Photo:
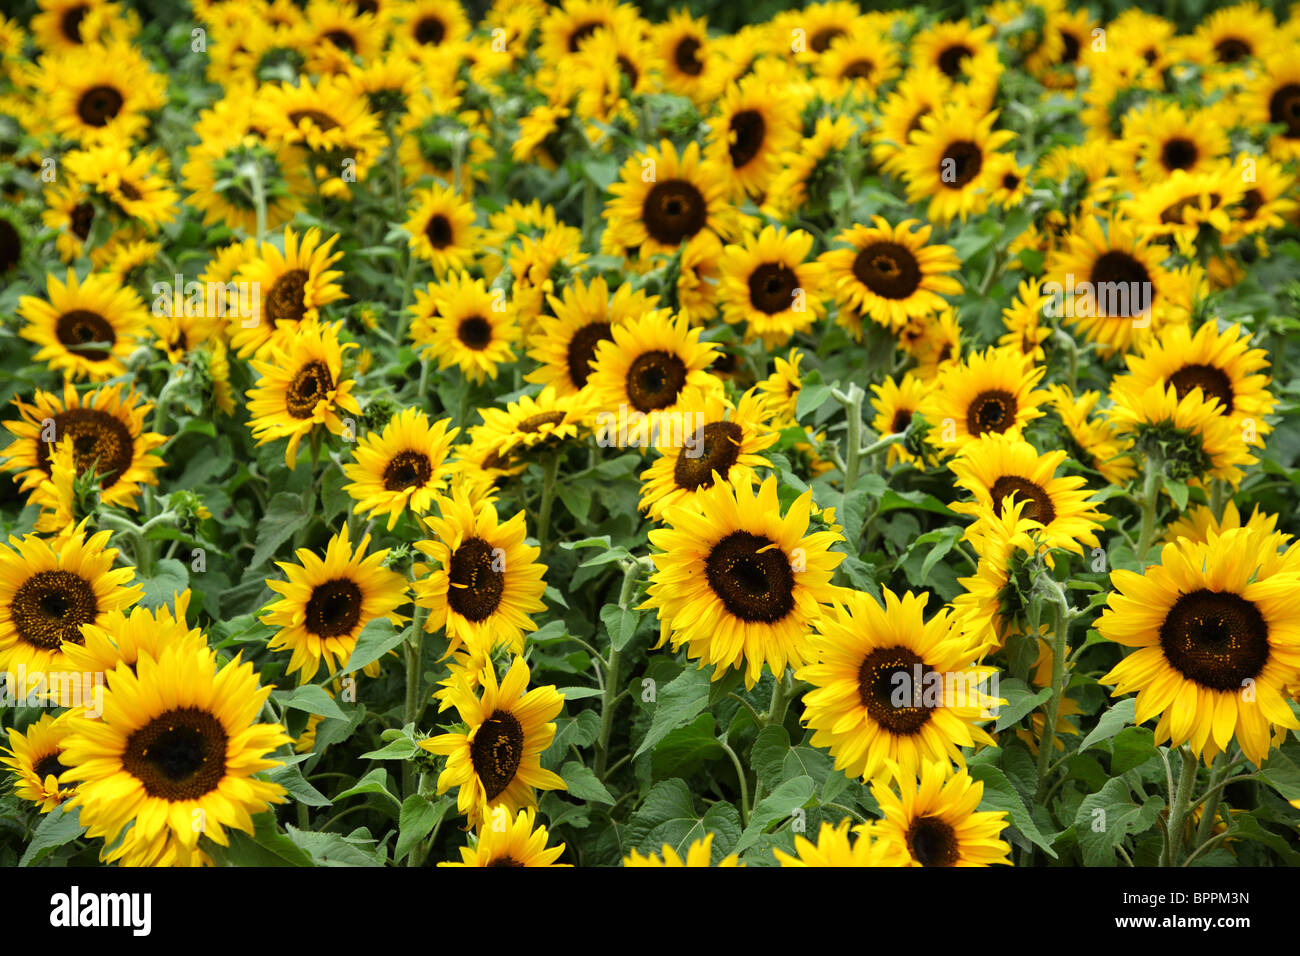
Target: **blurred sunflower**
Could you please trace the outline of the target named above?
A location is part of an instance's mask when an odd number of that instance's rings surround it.
[[[1016,137],[1010,130],[993,130],[997,117],[996,111],[980,115],[964,103],[958,102],[921,118],[919,129],[904,149],[899,161],[900,171],[906,180],[908,201],[915,203],[928,198],[927,217],[941,226],[958,217],[964,222],[969,215],[982,213],[987,207],[993,190],[997,188],[997,167],[991,161],[997,150]]]
[[[441,278],[450,270],[463,270],[472,263],[477,235],[474,225],[475,214],[473,204],[460,198],[453,189],[436,184],[430,188],[417,192],[410,207],[410,217],[404,225],[411,238],[408,242],[416,255],[432,263],[436,275]]]
[[[869,387],[876,394],[871,403],[877,414],[870,424],[881,436],[906,432],[911,425],[913,416],[919,410],[928,390],[924,382],[914,375],[906,374],[897,383],[892,376],[887,376],[880,385],[873,384]],[[889,447],[885,463],[887,468],[896,463],[911,463],[921,468],[922,461],[901,442],[896,442]]]
[[[644,255],[660,252],[672,253],[687,240],[708,229],[726,239],[732,232],[732,209],[725,199],[728,188],[724,172],[717,164],[702,159],[699,144],[692,142],[681,154],[669,140],[663,140],[658,147],[650,146],[644,152],[629,157],[620,172],[619,179],[609,187],[611,198],[605,209],[606,232],[602,240],[623,249],[636,248]]]
[[[144,226],[149,234],[156,233],[160,226],[172,222],[178,213],[179,195],[173,188],[167,172],[157,170],[156,156],[146,150],[133,155],[125,145],[113,140],[108,142],[69,152],[63,160],[67,170],[76,181],[108,199],[127,218]]]
[[[149,124],[148,113],[162,108],[166,101],[166,81],[151,69],[148,62],[138,50],[125,41],[113,40],[105,44],[88,43],[72,51],[48,54],[40,59],[40,71],[35,78],[36,85],[46,99],[45,108],[53,131],[78,143],[127,142],[139,138]]]
[[[773,88],[752,76],[728,87],[710,124],[711,132],[706,151],[707,158],[727,173],[735,197],[762,195],[780,166],[780,156],[799,141],[799,118],[791,103],[776,95]]]
[[[794,841],[795,854],[791,855],[780,849],[772,850],[781,867],[896,867],[905,865],[908,858],[904,850],[895,843],[880,839],[876,828],[869,825],[852,826],[852,819],[847,817],[834,826],[828,821],[823,821],[815,844],[802,835],[796,835]],[[851,838],[850,829],[856,835]]]

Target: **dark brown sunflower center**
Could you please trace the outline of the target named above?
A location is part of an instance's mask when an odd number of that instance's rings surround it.
[[[21,258],[22,245],[20,237],[15,227],[6,219],[0,219],[0,273],[6,272],[17,264]]]
[[[89,9],[86,5],[77,5],[66,10],[60,19],[60,30],[64,37],[71,43],[80,44],[82,40],[80,28],[83,20]]]
[[[941,182],[954,189],[961,189],[978,175],[982,167],[982,153],[979,147],[971,141],[959,140],[948,145],[942,156],[940,164]]]
[[[1234,408],[1234,394],[1229,377],[1220,369],[1214,366],[1202,364],[1190,364],[1181,368],[1170,377],[1169,381],[1175,388],[1180,400],[1196,388],[1200,388],[1206,399],[1217,398],[1224,414],[1231,414]]]
[[[1015,424],[1018,405],[1015,396],[1003,389],[991,389],[979,393],[968,407],[967,426],[969,434],[977,436],[987,432],[1003,433]]]
[[[90,126],[103,128],[118,115],[124,103],[124,97],[118,89],[104,85],[97,85],[85,91],[78,100],[77,112],[82,121]]]
[[[913,858],[924,867],[951,867],[960,860],[960,846],[955,832],[951,825],[940,818],[933,816],[923,816],[914,820],[908,830],[907,841]]]
[[[1061,58],[1061,62],[1067,64],[1073,64],[1078,61],[1081,47],[1079,38],[1074,34],[1067,32],[1062,32],[1062,38],[1064,46]]]
[[[305,626],[310,633],[327,638],[351,634],[360,619],[363,600],[362,592],[356,583],[346,578],[337,578],[315,586],[305,608]]]
[[[37,777],[43,782],[48,776],[53,775],[56,779],[69,769],[60,762],[58,751],[45,756],[34,763],[33,769]]]
[[[272,322],[285,321],[300,322],[306,313],[305,286],[309,278],[308,271],[300,269],[291,269],[276,279],[266,299],[266,311]]]
[[[930,709],[924,705],[922,692],[926,675],[934,672],[918,655],[906,647],[895,646],[873,650],[863,661],[858,671],[859,697],[871,720],[894,735],[909,736],[918,733],[930,719]],[[917,665],[921,668],[918,682]]]
[[[524,864],[508,856],[498,858],[486,865],[489,867],[524,867]]]
[[[323,112],[311,109],[291,111],[288,115],[290,121],[296,128],[305,118],[323,132],[335,129],[339,125],[335,119]]]
[[[962,63],[973,55],[970,48],[962,44],[955,44],[944,49],[940,54],[938,60],[939,69],[951,79],[955,79],[962,74]]]
[[[643,219],[646,230],[653,239],[665,245],[676,245],[699,232],[706,224],[707,210],[704,198],[697,187],[688,181],[674,179],[656,183],[649,191],[643,206]]]
[[[796,290],[799,286],[798,278],[793,270],[783,263],[773,262],[760,264],[751,272],[748,282],[751,304],[760,311],[770,315],[784,311],[791,308]]]
[[[483,539],[475,537],[464,541],[452,554],[449,571],[448,603],[455,612],[473,622],[483,621],[494,613],[501,602],[504,590],[504,557]]]
[[[195,800],[217,788],[225,773],[228,736],[220,721],[208,711],[193,706],[170,710],[156,717],[128,737],[122,759],[123,768],[140,780],[148,796],[172,802]]]
[[[580,25],[570,34],[567,45],[569,52],[577,52],[582,42],[589,38],[599,29],[606,25],[601,21],[589,21]]]
[[[473,767],[484,788],[486,799],[490,801],[505,791],[513,779],[522,759],[525,740],[523,728],[518,719],[508,711],[496,710],[479,727],[470,748]]]
[[[1250,189],[1243,196],[1240,203],[1244,219],[1253,219],[1264,203],[1263,195],[1256,189]]]
[[[377,0],[355,0],[354,6],[358,14],[379,14],[379,5]]]
[[[661,350],[654,350],[640,355],[631,363],[625,381],[627,394],[634,407],[644,413],[667,407],[675,403],[685,383],[687,373],[685,365],[677,355]]]
[[[700,41],[694,37],[685,37],[676,44],[673,51],[673,59],[676,66],[680,71],[691,76],[699,76],[703,71],[703,63],[699,58],[698,53],[701,47]]]
[[[919,286],[922,277],[918,262],[910,249],[892,242],[876,242],[861,249],[853,261],[853,275],[876,295],[893,300],[906,300]]]
[[[356,43],[352,35],[343,30],[336,29],[328,31],[323,34],[322,38],[332,43],[341,50],[351,53],[356,51]]]
[[[1007,172],[1002,176],[1002,187],[1008,191],[1013,191],[1019,187],[1021,180],[1019,176],[1014,173]]]
[[[93,205],[88,202],[82,202],[72,209],[69,219],[70,227],[76,236],[84,241],[89,235],[95,212]]]
[[[706,579],[729,613],[743,621],[773,623],[782,620],[794,607],[794,579],[789,560],[784,551],[768,538],[737,530],[723,538],[712,547],[706,562]]]
[[[585,386],[591,373],[591,362],[594,357],[598,345],[601,341],[613,339],[610,323],[604,322],[592,322],[578,329],[571,338],[566,353],[567,368],[572,384],[579,389]]]
[[[1167,614],[1160,628],[1160,641],[1166,661],[1184,677],[1212,690],[1239,691],[1244,681],[1259,676],[1269,658],[1268,627],[1256,605],[1234,593],[1200,589],[1179,597]]]
[[[873,74],[875,69],[874,65],[871,61],[863,59],[858,59],[851,62],[843,68],[840,75],[842,79],[848,80],[859,79],[870,79]]]
[[[437,45],[442,42],[446,34],[446,28],[442,20],[434,16],[425,16],[418,21],[415,27],[414,34],[416,41],[423,45]]]
[[[457,337],[463,345],[472,350],[480,351],[486,348],[492,340],[492,325],[488,320],[480,316],[471,316],[461,320],[457,327]]]
[[[639,78],[639,72],[633,62],[624,55],[620,54],[616,58],[617,65],[620,72],[623,76],[627,78],[630,88],[635,88]]]
[[[9,607],[10,618],[20,640],[38,649],[53,651],[65,642],[81,645],[84,641],[79,626],[93,621],[98,613],[98,603],[92,586],[79,575],[62,569],[39,571],[22,582],[15,591]]]
[[[312,416],[318,403],[327,399],[330,391],[335,386],[329,368],[323,363],[315,360],[303,366],[294,377],[286,392],[286,409],[292,417],[301,420]]]
[[[1252,49],[1246,41],[1235,37],[1227,37],[1216,43],[1214,48],[1218,60],[1223,63],[1234,63],[1251,55]]]
[[[546,425],[556,425],[564,421],[565,413],[560,411],[549,411],[539,413],[528,417],[520,421],[516,427],[518,431],[525,433],[533,433],[537,432]]]
[[[1300,84],[1292,83],[1281,86],[1269,98],[1269,123],[1284,124],[1287,128],[1283,136],[1292,139],[1300,138]]]
[[[809,40],[809,47],[814,53],[824,53],[835,39],[845,36],[845,32],[841,27],[831,26],[816,31]]]
[[[910,426],[914,411],[900,408],[895,412],[890,425],[891,432],[896,434],[904,432]]]
[[[127,426],[108,412],[94,409],[73,408],[54,415],[55,434],[60,437],[71,436],[75,466],[80,476],[93,466],[101,476],[101,488],[107,490],[128,471],[132,463],[134,440]],[[50,451],[47,443],[38,441],[36,452],[38,466],[47,474],[51,474]]]
[[[1187,210],[1198,206],[1199,197],[1193,196],[1180,199],[1161,210],[1159,218],[1162,224],[1184,224]]]
[[[738,460],[744,431],[735,422],[708,422],[703,428],[697,449],[683,449],[674,466],[674,481],[678,487],[689,490],[712,487],[714,483],[713,475],[715,471],[726,480],[730,470]]]
[[[731,142],[728,148],[732,164],[737,169],[745,167],[757,156],[763,144],[766,131],[766,123],[761,112],[757,110],[743,110],[737,112],[730,121]]]
[[[1163,165],[1167,170],[1189,169],[1196,163],[1199,153],[1195,143],[1183,137],[1175,137],[1165,142],[1162,148],[1161,159]]]
[[[1132,318],[1142,314],[1151,306],[1150,277],[1145,267],[1126,252],[1111,250],[1099,256],[1092,267],[1091,278],[1097,297],[1096,305],[1097,315],[1108,318]]]
[[[452,244],[453,238],[453,231],[449,220],[443,214],[438,214],[431,217],[425,229],[426,238],[435,249],[441,250]]]
[[[990,490],[994,508],[1002,515],[1002,500],[1009,495],[1026,503],[1022,511],[1023,518],[1039,522],[1045,526],[1055,519],[1056,513],[1052,499],[1043,488],[1034,482],[1019,476],[1003,475],[996,480]]]
[[[116,341],[116,334],[111,324],[99,314],[87,310],[77,309],[60,315],[56,323],[55,332],[59,341],[77,355],[91,362],[105,361],[112,355],[109,349],[89,347],[90,343],[106,343],[110,348]]]
[[[407,450],[395,455],[386,466],[383,474],[384,488],[389,491],[399,491],[413,487],[423,487],[432,475],[432,465],[427,455],[421,451]]]

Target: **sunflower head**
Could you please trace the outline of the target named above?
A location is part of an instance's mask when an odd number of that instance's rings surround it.
[[[900,779],[897,793],[880,783],[871,785],[884,817],[877,825],[878,837],[892,843],[906,854],[908,866],[962,867],[1010,864],[1010,845],[999,838],[1006,825],[1005,811],[977,811],[983,794],[983,783],[972,779],[964,769],[950,775],[942,763],[928,762],[907,779]]]

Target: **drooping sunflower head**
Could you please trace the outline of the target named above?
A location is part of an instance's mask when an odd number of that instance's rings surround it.
[[[430,565],[416,565],[418,578],[414,586],[417,604],[430,610],[425,626],[432,633],[445,626],[451,654],[463,643],[483,654],[503,643],[522,654],[525,634],[537,628],[529,615],[545,608],[543,601],[545,566],[537,561],[541,549],[526,544],[525,513],[518,511],[506,522],[499,522],[496,508],[488,501],[473,503],[464,487],[436,499],[440,516],[423,519],[433,537],[417,543],[415,548],[432,560]]]
[[[1101,396],[1098,391],[1087,391],[1076,397],[1066,385],[1055,384],[1048,387],[1049,401],[1065,428],[1067,447],[1072,457],[1081,464],[1096,471],[1109,483],[1122,486],[1136,474],[1136,467],[1132,458],[1127,453],[1132,445],[1132,439],[1119,436],[1113,422],[1106,416],[1091,417]]]
[[[924,622],[925,597],[908,592],[900,600],[891,590],[883,589],[884,607],[862,592],[847,592],[844,607],[821,616],[808,643],[809,662],[796,674],[815,688],[805,695],[804,722],[814,731],[813,746],[828,747],[838,769],[867,781],[915,773],[925,761],[939,761],[965,766],[960,748],[993,741],[976,723],[989,717],[996,702],[984,686],[994,669],[973,667],[974,649],[945,610]]]
[[[1295,614],[1294,593],[1299,582],[1293,561],[1286,565],[1276,556],[1283,537],[1250,527],[1208,532],[1205,541],[1184,539],[1163,546],[1159,564],[1148,566],[1142,574],[1118,569],[1110,576],[1115,589],[1096,627],[1106,639],[1136,649],[1100,680],[1115,687],[1114,694],[1138,691],[1135,720],[1140,724],[1159,714],[1156,742],[1186,743],[1208,763],[1235,738],[1246,756],[1258,766],[1270,750],[1272,728],[1300,729],[1283,693],[1300,665],[1300,622]]]
[[[68,721],[56,718],[49,714],[44,714],[22,732],[12,727],[8,729],[8,756],[0,756],[0,762],[10,769],[14,776],[14,789],[17,796],[37,805],[43,813],[49,812],[73,795],[76,787],[59,783],[59,777],[68,769],[60,760],[62,751],[61,744],[68,731]]]
[[[432,422],[418,408],[406,408],[396,413],[377,436],[372,431],[360,437],[353,451],[353,462],[342,466],[350,482],[344,489],[356,502],[355,509],[376,517],[388,514],[388,531],[393,529],[403,513],[424,514],[431,508],[434,495],[444,490],[450,472],[446,466],[451,444],[460,430],[450,427],[450,418]]]
[[[381,617],[398,626],[406,620],[395,611],[407,601],[407,584],[401,576],[382,566],[389,549],[380,549],[368,554],[369,537],[365,535],[354,551],[346,524],[329,543],[323,560],[306,548],[296,552],[300,565],[276,562],[289,579],[284,582],[267,580],[267,586],[283,597],[269,606],[262,622],[279,629],[268,645],[270,651],[291,650],[289,673],[299,673],[300,683],[312,680],[323,661],[331,675],[348,662],[361,630],[371,621]],[[375,665],[372,676],[377,676],[379,668]]]
[[[466,728],[464,732],[443,734],[420,742],[422,749],[449,757],[438,782],[439,794],[456,785],[458,809],[474,826],[491,820],[496,807],[504,807],[508,815],[537,806],[534,789],[550,790],[567,789],[560,776],[540,766],[540,756],[555,736],[555,719],[565,702],[553,685],[528,689],[530,670],[522,658],[514,658],[504,678],[499,683],[493,666],[484,667],[481,677],[481,695],[464,684],[453,692],[452,700]]]
[[[999,837],[1006,825],[1006,814],[1002,811],[978,811],[984,788],[983,782],[973,780],[964,769],[950,775],[944,763],[927,762],[909,779],[900,780],[898,793],[878,782],[872,784],[872,791],[885,817],[877,825],[877,836],[896,845],[907,854],[907,866],[966,867],[1010,864],[1010,845]]]
[[[1038,406],[1048,397],[1034,387],[1044,374],[1044,369],[1029,363],[1018,349],[990,348],[940,372],[934,387],[921,409],[927,420],[933,427],[927,438],[944,454],[957,454],[970,442],[986,433],[1004,434],[1010,437],[1019,437],[1028,422],[1043,415]]]
[[[743,667],[746,687],[756,684],[765,663],[779,676],[789,663],[799,667],[806,659],[806,634],[834,593],[829,579],[844,555],[829,549],[842,536],[832,531],[810,531],[811,492],[804,493],[783,516],[777,496],[776,477],[768,477],[757,490],[747,475],[738,475],[734,484],[717,482],[697,494],[693,502],[668,509],[664,528],[649,532],[657,552],[651,556],[656,566],[643,608],[655,608],[660,616],[660,644],[670,640],[674,649],[686,645],[688,656],[714,668],[714,681],[731,669]]]
[[[51,370],[63,372],[73,381],[85,378],[100,381],[125,373],[125,360],[135,349],[148,321],[142,300],[132,289],[123,286],[113,277],[104,273],[92,273],[82,281],[70,267],[64,283],[52,274],[47,275],[47,300],[25,295],[19,299],[18,314],[27,321],[19,334],[42,347],[33,359],[48,363]]]

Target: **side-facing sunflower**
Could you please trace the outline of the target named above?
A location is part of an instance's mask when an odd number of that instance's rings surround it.
[[[295,84],[269,83],[259,87],[253,109],[253,124],[273,146],[298,145],[312,154],[312,159],[323,162],[328,160],[330,168],[342,170],[338,157],[354,159],[352,170],[357,181],[363,181],[388,143],[377,116],[369,110],[367,101],[344,76],[324,75],[314,84],[300,77]],[[334,176],[324,185],[335,184],[347,188],[340,176]]]
[[[351,482],[343,488],[356,501],[355,510],[376,517],[388,514],[387,530],[391,531],[404,512],[422,516],[431,507],[434,495],[444,490],[450,471],[445,465],[453,441],[460,429],[450,428],[451,419],[443,419],[433,422],[418,408],[405,408],[395,414],[378,435],[367,433],[359,438],[353,451],[353,462],[342,467]]]
[[[724,319],[731,324],[744,323],[746,341],[761,339],[769,349],[788,343],[794,333],[808,330],[826,311],[821,297],[825,267],[817,260],[807,261],[813,242],[812,235],[802,230],[788,231],[768,225],[759,233],[749,235],[739,243],[726,246],[723,252],[719,290]]]
[[[289,580],[285,582],[269,580],[265,584],[283,598],[269,605],[261,621],[279,629],[268,644],[269,651],[291,650],[288,674],[298,673],[300,684],[311,681],[323,661],[331,676],[349,660],[361,630],[371,621],[381,617],[398,626],[406,620],[395,611],[407,601],[406,579],[383,566],[388,548],[366,554],[371,539],[366,535],[353,551],[346,523],[328,544],[323,560],[307,548],[297,550],[298,565],[276,561]],[[378,660],[366,672],[372,676],[379,676]]]
[[[289,740],[280,725],[255,723],[272,688],[259,686],[253,663],[234,660],[219,669],[212,651],[172,645],[156,659],[144,653],[133,668],[122,665],[108,673],[102,719],[75,716],[63,745],[63,760],[68,768],[60,779],[77,782],[77,791],[68,804],[80,808],[80,819],[90,837],[103,837],[107,847],[133,821],[130,839],[143,852],[169,845],[185,859],[196,852],[200,836],[228,846],[227,827],[253,833],[251,816],[285,800],[285,788],[253,776],[280,763],[267,755]]]
[[[950,776],[944,763],[924,763],[921,772],[910,780],[900,780],[898,793],[880,783],[873,783],[871,789],[885,818],[876,824],[877,836],[902,848],[908,859],[907,866],[972,867],[1011,863],[1010,845],[999,837],[1007,823],[1004,811],[976,811],[983,796],[984,782],[973,780],[964,769]]]
[[[835,768],[867,782],[899,774],[914,776],[922,764],[932,761],[965,766],[960,748],[995,742],[976,722],[990,717],[997,701],[983,690],[994,668],[971,666],[976,652],[945,609],[926,622],[923,616],[925,597],[906,592],[901,599],[884,587],[884,607],[863,592],[846,592],[843,605],[813,621],[816,631],[808,640],[808,662],[795,676],[814,685],[805,696],[803,722],[813,731],[812,746],[827,748],[835,760]]]
[[[351,393],[353,380],[342,378],[342,353],[346,348],[355,347],[353,343],[340,344],[334,326],[310,324],[298,329],[282,348],[271,346],[266,360],[253,359],[250,364],[260,376],[255,387],[248,392],[251,430],[259,445],[287,437],[286,466],[293,469],[299,442],[320,424],[335,434],[342,434],[345,426],[339,412],[350,412],[359,419],[362,411]]]
[[[486,407],[478,410],[484,424],[470,428],[471,444],[479,449],[489,448],[503,461],[519,460],[525,457],[534,457],[543,450],[556,448],[566,441],[574,441],[589,430],[589,420],[595,409],[595,399],[589,389],[561,397],[553,388],[547,387],[535,396],[521,394],[517,401],[508,402],[505,409]]]
[[[1197,542],[1207,542],[1211,531],[1221,536],[1224,531],[1244,527],[1257,532],[1263,540],[1276,532],[1278,516],[1266,514],[1256,505],[1249,518],[1243,523],[1241,513],[1233,501],[1229,498],[1224,504],[1222,517],[1216,518],[1212,509],[1206,505],[1194,505],[1176,519],[1169,523],[1161,544],[1176,543],[1182,540]]]
[[[1047,546],[1083,554],[1083,546],[1098,548],[1096,533],[1105,517],[1091,501],[1084,477],[1058,475],[1068,453],[1059,449],[1040,454],[1035,447],[1022,439],[989,432],[968,443],[948,465],[956,477],[955,485],[974,495],[974,501],[952,503],[951,510],[975,516],[979,522],[995,515],[1005,517],[1007,497],[1026,501],[1023,516],[1040,524],[1042,537]]]
[[[429,610],[424,629],[431,633],[445,627],[449,654],[464,644],[486,653],[503,644],[522,654],[525,634],[537,628],[529,614],[546,609],[541,597],[545,590],[545,566],[537,561],[541,549],[526,544],[525,512],[518,511],[507,521],[499,522],[496,508],[486,500],[475,505],[464,488],[457,488],[451,497],[440,496],[436,499],[440,516],[423,519],[434,537],[417,543],[415,548],[432,560],[433,564],[416,566],[415,602]]]
[[[439,862],[438,867],[546,867],[571,865],[554,862],[564,853],[565,843],[548,848],[549,835],[545,825],[536,825],[536,810],[530,808],[520,809],[514,819],[510,819],[503,806],[498,805],[491,815],[491,820],[482,823],[473,845],[460,848],[461,862]]]
[[[986,433],[1004,434],[1010,437],[1019,437],[1027,423],[1043,414],[1039,406],[1047,397],[1047,393],[1034,389],[1046,370],[1029,363],[1018,349],[989,348],[939,372],[933,388],[920,410],[932,427],[927,437],[943,454],[959,453],[973,440]]]
[[[144,593],[141,585],[133,583],[134,567],[113,568],[119,550],[107,547],[111,533],[106,529],[87,538],[82,526],[55,551],[50,542],[31,534],[21,540],[11,537],[9,547],[0,543],[0,672],[31,675],[66,669],[64,644],[82,644],[81,625],[100,623],[107,614],[130,606]]]
[[[305,323],[319,321],[321,307],[347,297],[337,281],[343,272],[331,268],[343,255],[333,249],[337,234],[323,241],[320,229],[313,226],[301,235],[286,226],[283,238],[283,252],[272,243],[264,242],[254,255],[239,266],[235,275],[235,284],[259,291],[250,301],[255,305],[251,315],[242,315],[240,310],[228,311],[232,318],[229,330],[231,343],[242,359],[270,344],[284,346],[297,328]]]
[[[81,281],[70,267],[63,283],[53,273],[46,275],[48,301],[32,296],[22,296],[18,303],[18,315],[27,321],[19,333],[41,347],[33,357],[36,362],[46,362],[52,371],[62,372],[73,381],[85,378],[98,382],[126,372],[125,360],[135,349],[144,333],[148,317],[139,295],[106,273],[92,273]]]
[[[122,217],[140,225],[152,236],[161,226],[175,220],[179,207],[179,195],[172,186],[169,171],[157,168],[166,161],[160,152],[148,150],[133,154],[127,146],[115,140],[69,152],[64,159],[64,165],[73,180],[110,201]]]
[[[463,683],[448,694],[465,726],[465,731],[436,735],[419,743],[427,752],[448,756],[447,765],[439,777],[437,791],[440,795],[454,785],[458,787],[457,802],[459,812],[467,817],[471,827],[489,819],[496,807],[503,806],[510,815],[536,806],[535,790],[566,790],[566,785],[558,775],[540,766],[540,754],[552,743],[556,728],[553,722],[565,703],[553,684],[528,690],[530,670],[522,658],[515,658],[499,685],[494,667],[489,664],[481,674],[482,696]]]
[[[101,502],[135,509],[135,498],[142,484],[157,484],[156,472],[165,462],[153,452],[166,441],[165,435],[144,431],[144,419],[154,405],[140,402],[140,395],[117,384],[78,394],[71,382],[66,382],[63,396],[38,390],[31,405],[15,400],[22,419],[4,423],[16,439],[4,449],[5,469],[18,472],[16,479],[24,492],[31,491],[52,475],[51,444],[71,437],[77,476],[92,470],[99,476],[99,495]]]
[[[870,401],[877,414],[871,425],[881,436],[903,433],[910,427],[913,417],[920,408],[928,391],[924,382],[914,375],[907,374],[898,382],[888,375],[880,385],[869,386],[876,396]],[[889,447],[886,459],[886,467],[902,462],[922,465],[921,459],[901,442],[896,442]]]
[[[643,855],[634,848],[623,859],[623,867],[675,868],[680,867],[705,868],[712,866],[714,832],[708,832],[704,837],[693,841],[686,850],[684,859],[679,853],[677,849],[667,843],[663,843],[661,853],[649,852]],[[735,867],[740,866],[738,854],[733,854],[720,857],[717,867]]]
[[[651,557],[656,567],[642,609],[656,609],[660,623],[660,644],[670,641],[674,650],[686,644],[688,656],[714,668],[713,680],[721,679],[729,669],[742,668],[746,687],[753,688],[766,662],[779,679],[789,663],[799,667],[807,660],[806,635],[834,594],[830,577],[844,555],[829,548],[842,537],[833,531],[808,531],[812,506],[811,491],[805,492],[782,515],[775,476],[767,478],[756,491],[747,475],[738,475],[735,484],[719,483],[697,494],[694,502],[667,510],[664,528],[650,531],[650,540],[658,550]]]
[[[1189,741],[1193,753],[1209,762],[1235,738],[1248,759],[1259,766],[1270,750],[1272,728],[1300,729],[1286,699],[1285,688],[1300,678],[1300,621],[1293,596],[1300,581],[1294,569],[1283,570],[1277,554],[1280,537],[1245,527],[1209,533],[1206,541],[1182,540],[1164,546],[1158,564],[1147,567],[1142,574],[1119,569],[1110,573],[1114,590],[1096,628],[1106,639],[1136,649],[1100,680],[1115,687],[1115,695],[1138,691],[1135,719],[1139,725],[1157,715],[1156,744],[1169,740],[1174,747]]]
[[[49,714],[43,714],[23,732],[13,727],[8,729],[8,756],[0,756],[0,762],[11,770],[15,777],[14,791],[17,796],[38,806],[43,814],[49,812],[73,795],[75,787],[59,783],[59,778],[67,769],[61,761],[62,743],[68,732],[69,722]]]
[[[951,601],[955,623],[981,658],[989,651],[1003,647],[1010,636],[1028,632],[1028,594],[1031,590],[1028,564],[1043,550],[1032,537],[1042,526],[1022,515],[1029,503],[1022,499],[1013,499],[1011,508],[987,521],[974,525],[967,534],[978,556],[975,574],[958,580],[964,590]]]
[[[611,198],[605,209],[606,233],[609,242],[619,249],[639,249],[642,255],[664,252],[672,255],[682,243],[707,229],[725,239],[731,235],[733,214],[726,198],[728,188],[723,170],[713,163],[702,159],[698,143],[692,142],[680,155],[671,141],[665,140],[657,147],[652,146],[628,159],[620,172],[619,180],[609,187]]]
[[[172,607],[163,604],[152,610],[139,605],[130,608],[129,614],[124,610],[113,610],[103,615],[94,623],[81,625],[82,644],[64,644],[64,654],[70,668],[83,674],[102,675],[122,664],[134,668],[141,655],[148,654],[157,660],[166,647],[183,644],[191,649],[207,649],[207,638],[199,628],[188,626],[187,619],[191,591],[173,592]],[[57,693],[50,696],[64,706],[76,706],[76,702],[61,698]]]
[[[827,267],[828,283],[835,287],[837,300],[887,328],[900,329],[911,318],[921,317],[946,307],[947,303],[941,296],[961,293],[961,283],[947,274],[958,270],[960,263],[955,251],[949,245],[929,244],[932,228],[911,218],[892,227],[883,217],[875,216],[872,226],[857,225],[841,233],[835,240],[848,244],[849,248],[836,248],[823,253],[819,260]]]
[[[435,274],[441,278],[450,270],[461,270],[472,264],[477,235],[474,225],[475,213],[472,202],[464,200],[451,188],[435,183],[431,188],[416,192],[409,207],[410,217],[403,226],[410,235],[409,244],[416,255],[432,263]]]
[[[796,835],[794,842],[795,854],[791,855],[779,849],[774,849],[774,855],[782,867],[897,867],[906,865],[908,858],[905,851],[894,842],[880,839],[874,825],[852,825],[852,819],[847,817],[835,825],[823,820],[815,844],[802,835]]]

